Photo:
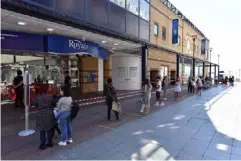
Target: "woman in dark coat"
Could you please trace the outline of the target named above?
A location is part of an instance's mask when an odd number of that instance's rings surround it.
[[[108,117],[108,118],[106,119],[111,120],[111,115],[112,105],[113,101],[118,102],[118,100],[117,96],[116,91],[112,83],[112,79],[110,78],[108,78],[107,81],[107,85],[106,89],[107,87],[106,96],[106,103],[108,107],[108,113],[107,111]],[[116,118],[116,120],[119,120],[119,113],[116,111],[114,111]]]
[[[47,95],[48,85],[45,85],[40,88],[40,94],[36,99],[36,106],[38,109],[37,114],[36,127],[40,132],[40,147],[38,147],[42,150],[46,148],[47,147],[52,147],[53,145],[52,141],[54,132],[54,127],[56,124],[56,122],[54,114],[52,108],[52,97]],[[47,136],[47,144],[46,141],[46,134]]]

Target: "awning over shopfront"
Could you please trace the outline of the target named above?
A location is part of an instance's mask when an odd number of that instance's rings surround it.
[[[1,31],[1,49],[14,50],[24,51],[39,52],[44,52],[57,54],[76,55],[87,54],[97,58],[104,59],[104,60],[108,59],[108,51],[103,48],[97,44],[93,42],[89,41],[84,41],[77,39],[69,37],[56,35],[41,35],[25,33],[21,32]]]
[[[1,49],[16,50],[23,51],[42,52],[44,52],[44,36],[42,35],[31,34],[19,32],[1,31]]]

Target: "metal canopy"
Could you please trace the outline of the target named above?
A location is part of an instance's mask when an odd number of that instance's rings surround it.
[[[160,0],[163,4],[175,14],[184,21],[186,22],[196,31],[206,39],[207,39],[203,33],[188,19],[170,2],[168,1],[170,0]]]

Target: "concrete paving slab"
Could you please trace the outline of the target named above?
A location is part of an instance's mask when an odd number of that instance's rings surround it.
[[[192,139],[184,146],[183,150],[186,151],[188,151],[194,154],[204,155],[205,152],[208,147],[209,143],[208,141],[196,140],[197,139]]]
[[[213,131],[206,131],[205,129],[201,129],[192,137],[195,139],[206,141],[211,141],[213,137],[215,132]]]
[[[241,155],[241,148],[237,147],[232,147],[232,154],[234,154]]]
[[[184,150],[180,152],[176,158],[176,160],[201,160],[202,159],[202,155],[188,151]]]
[[[230,160],[241,160],[241,155],[233,154],[231,154]]]

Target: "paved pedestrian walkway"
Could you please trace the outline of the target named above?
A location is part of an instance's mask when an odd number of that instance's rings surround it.
[[[241,85],[238,85],[233,88],[229,88],[221,86],[204,92],[202,96],[194,96],[187,99],[171,105],[167,108],[164,108],[157,112],[144,117],[103,134],[90,140],[74,146],[68,150],[64,148],[59,152],[44,158],[49,160],[60,159],[67,159],[71,160],[76,159],[93,160],[91,159],[100,160],[153,160],[188,160],[186,159],[198,160],[202,159],[209,160],[215,160],[222,159],[226,160],[231,159],[241,159],[241,131],[239,127],[241,122],[241,101],[240,97]]]

